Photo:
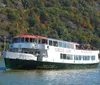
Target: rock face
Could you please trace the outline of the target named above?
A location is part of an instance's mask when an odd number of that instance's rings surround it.
[[[4,4],[5,0],[1,0],[0,3],[0,8],[5,8],[6,6],[5,2]]]
[[[5,8],[7,6],[5,4],[1,3],[0,6],[0,8]]]

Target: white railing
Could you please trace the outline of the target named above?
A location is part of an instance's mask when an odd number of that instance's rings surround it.
[[[16,59],[21,59],[30,60],[34,60],[35,58],[36,57],[32,54],[21,53],[15,52],[7,52],[9,51],[5,52],[4,56],[5,58]]]
[[[37,49],[48,49],[47,46],[48,45],[42,44],[30,43],[12,43],[14,44],[10,44],[9,48],[24,48]]]

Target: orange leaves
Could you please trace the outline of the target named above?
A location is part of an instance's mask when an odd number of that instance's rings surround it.
[[[46,27],[48,23],[47,21],[44,21],[43,25],[42,23],[42,28],[46,28]]]
[[[44,21],[44,22],[45,27],[48,23],[47,21]]]
[[[72,9],[74,10],[78,10],[78,8],[73,6]]]
[[[40,16],[38,15],[36,15],[36,21],[39,25],[40,21]]]
[[[46,27],[43,23],[42,26],[42,28],[45,28]]]
[[[92,29],[94,27],[90,24],[89,23],[89,28]]]
[[[74,17],[74,12],[72,12],[71,13]]]
[[[92,24],[88,23],[85,21],[83,21],[82,24],[83,27],[88,27],[86,28],[92,29],[93,28]]]
[[[86,21],[83,21],[82,24],[83,27],[86,27],[87,23],[86,25]]]

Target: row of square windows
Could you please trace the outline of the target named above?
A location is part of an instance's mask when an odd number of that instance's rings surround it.
[[[73,59],[76,60],[95,60],[95,56],[88,56],[76,55],[64,54],[60,54],[60,59],[73,60]]]
[[[12,39],[11,43],[18,43],[23,42],[28,43],[32,43],[45,44],[49,44],[51,46],[61,47],[68,48],[74,48],[74,45],[68,42],[59,41],[55,40],[43,39],[39,39],[29,38],[25,38],[21,37],[23,38],[16,38]]]

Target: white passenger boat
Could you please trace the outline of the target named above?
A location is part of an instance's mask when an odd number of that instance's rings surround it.
[[[79,44],[74,42],[71,42],[60,40],[49,38],[48,38],[41,36],[28,35],[24,34],[20,34],[13,38],[10,43],[9,48],[8,50],[3,52],[4,59],[5,61],[6,69],[77,69],[92,68],[96,68],[98,66],[99,60],[98,56],[99,52],[99,50],[93,50],[89,49],[86,47],[81,47],[83,46]]]

